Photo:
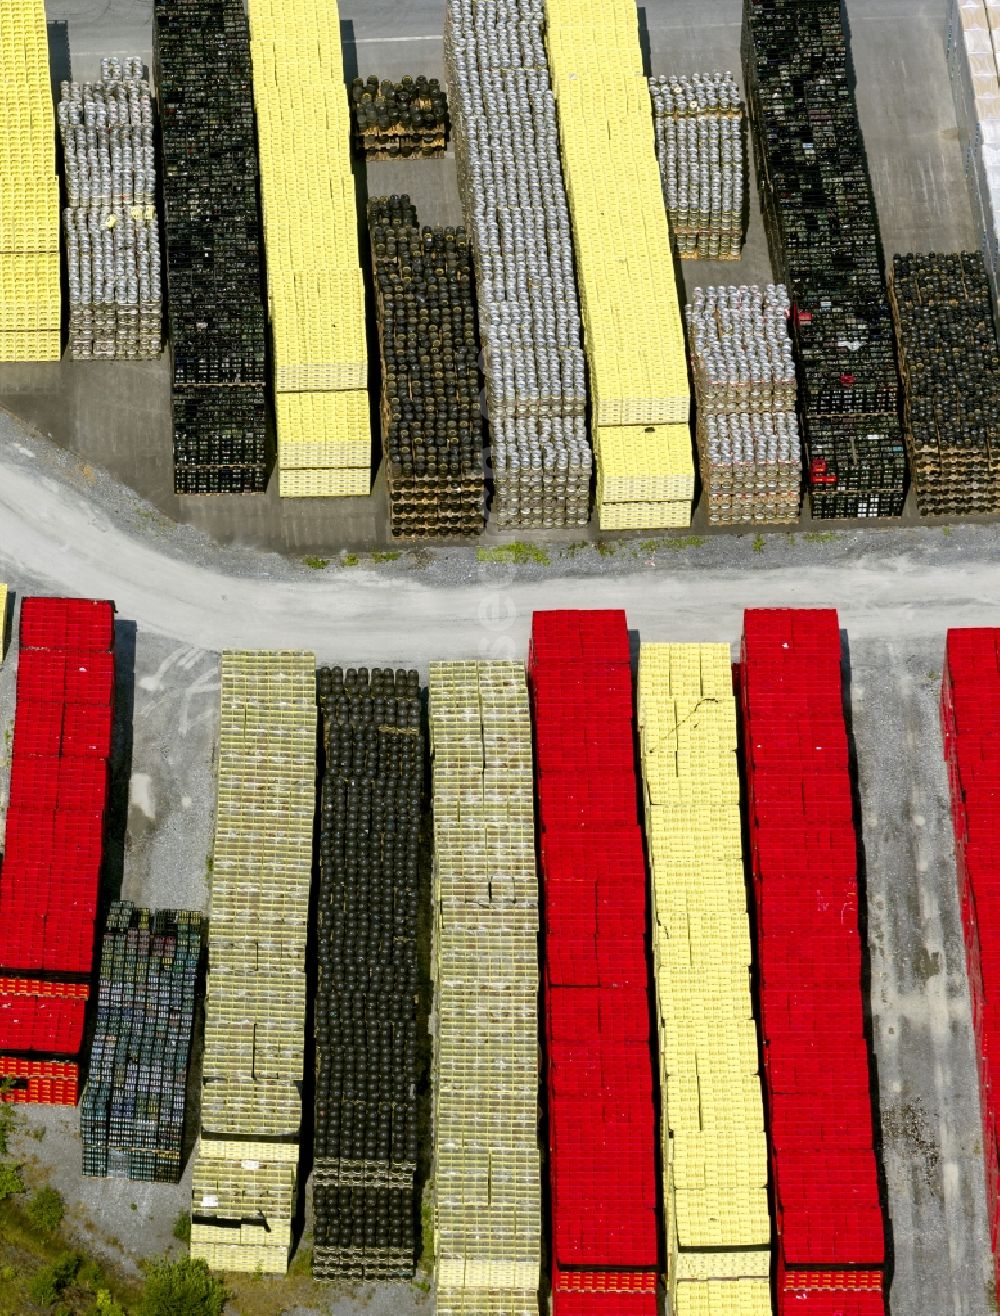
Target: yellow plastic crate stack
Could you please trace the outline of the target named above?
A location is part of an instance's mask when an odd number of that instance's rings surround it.
[[[538,889],[535,859],[531,722],[524,667],[514,662],[431,663],[429,692],[434,824],[434,969],[437,1016],[434,1079],[434,1205],[436,1310],[439,1316],[537,1316],[541,1265],[541,1193],[538,1136]]]
[[[59,239],[59,187],[55,166],[55,127],[50,84],[44,0],[4,0],[0,7],[0,362],[59,361],[61,354],[61,305]]]
[[[668,1273],[673,1316],[770,1316],[771,1227],[767,1193],[768,1162],[750,977],[751,945],[742,849],[735,703],[729,647],[723,644],[695,645],[644,644],[640,648],[638,702],[648,850],[651,870],[653,946],[660,1057]]]
[[[635,0],[545,0],[546,38],[558,112],[563,168],[569,201],[592,400],[593,444],[597,462],[596,508],[601,529],[637,529],[690,525],[695,470],[689,426],[690,400],[683,329],[661,187],[647,83],[644,79]]]
[[[371,425],[369,409],[365,287],[360,265],[357,204],[351,164],[351,116],[344,71],[337,4],[331,0],[249,0],[254,99],[257,113],[261,190],[273,351],[279,489],[282,497],[367,496],[371,487]]]
[[[287,1268],[296,1205],[306,1002],[305,954],[312,865],[316,783],[316,669],[313,654],[297,652],[226,652],[221,659],[221,716],[217,806],[211,881],[211,910],[200,1137],[193,1174],[191,1255],[220,1270],[283,1274]]]

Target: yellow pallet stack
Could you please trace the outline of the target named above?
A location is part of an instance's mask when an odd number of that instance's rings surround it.
[[[281,497],[367,496],[371,487],[371,425],[369,409],[365,287],[360,265],[357,204],[351,162],[351,119],[344,70],[337,5],[333,0],[249,0],[254,99],[257,113],[261,193],[273,353],[279,489]]]
[[[59,361],[61,354],[60,224],[59,187],[55,164],[55,126],[51,95],[44,0],[5,0],[0,6],[0,362]]]
[[[221,659],[221,715],[217,805],[211,880],[211,905],[200,1138],[193,1172],[191,1254],[219,1270],[283,1274],[287,1269],[296,1206],[306,1003],[305,953],[312,868],[316,781],[316,669],[313,654],[294,652],[226,652]]]
[[[576,266],[592,400],[593,443],[597,461],[597,513],[601,529],[635,529],[690,525],[695,470],[689,426],[690,402],[684,335],[662,194],[647,82],[644,78],[635,0],[545,0],[546,38],[558,114],[562,161],[573,229]]]
[[[535,855],[531,722],[524,666],[513,662],[431,663],[429,689],[434,825],[434,971],[437,1018],[434,1072],[434,1205],[436,1310],[439,1316],[537,1316],[541,1270],[541,1190],[538,1136],[538,890]]]
[[[735,702],[728,645],[644,644],[640,648],[638,702],[648,852],[651,866],[653,948],[659,1039],[668,1272],[673,1316],[770,1316],[771,1227],[767,1192],[768,1165],[756,1028],[750,982],[751,946],[743,859]]]

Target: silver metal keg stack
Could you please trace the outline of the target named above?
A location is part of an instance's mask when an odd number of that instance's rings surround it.
[[[70,348],[74,359],[134,359],[158,357],[161,349],[161,254],[156,209],[156,182],[151,91],[138,56],[119,60],[113,57],[102,60],[100,81],[91,83],[62,82],[58,118],[64,153],[68,208],[64,211],[70,303]]]
[[[475,260],[487,412],[490,425],[494,489],[493,512],[501,526],[541,527],[580,526],[587,524],[593,459],[586,427],[586,376],[568,209],[560,161],[557,120],[543,36],[543,0],[448,0],[445,29],[445,64],[462,199]]]
[[[798,521],[802,472],[801,445],[796,412],[796,377],[788,326],[790,303],[785,286],[769,284],[763,291],[757,286],[696,288],[686,311],[690,357],[695,384],[697,420],[696,435],[710,524],[782,523]]]
[[[650,80],[658,158],[671,231],[676,239],[678,254],[687,259],[738,260],[742,252],[745,188],[743,164],[743,104],[734,78],[728,70],[725,74],[696,74],[689,77],[655,77]]]

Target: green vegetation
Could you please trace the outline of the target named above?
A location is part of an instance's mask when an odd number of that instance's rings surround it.
[[[946,537],[950,537],[953,533],[953,526],[947,525],[942,527],[942,534]],[[994,1298],[994,1302],[996,1301]]]
[[[575,558],[579,553],[587,549],[590,544],[586,541],[575,541],[562,547],[561,551],[561,555],[571,558]]]
[[[759,534],[754,537],[752,544],[752,548],[754,552],[761,552],[765,548],[766,542],[765,537]]]
[[[52,1308],[60,1301],[66,1290],[75,1279],[80,1269],[82,1258],[76,1252],[64,1254],[48,1265],[44,1266],[33,1275],[27,1286],[30,1299],[39,1306]]]
[[[359,556],[355,553],[345,553],[341,559],[341,565],[347,567],[357,566],[359,563]]]
[[[228,1295],[224,1284],[212,1275],[204,1261],[184,1257],[172,1262],[163,1261],[152,1264],[149,1269],[142,1296],[137,1309],[139,1316],[204,1316],[222,1316]]]
[[[108,1290],[100,1289],[96,1297],[96,1316],[126,1316],[125,1309],[113,1299]]]
[[[374,563],[384,563],[396,561],[401,557],[401,551],[396,551],[376,550],[371,553],[371,558]]]
[[[836,541],[842,539],[844,536],[836,532],[829,531],[825,532],[807,532],[803,534],[804,541],[808,543],[827,543]]]
[[[639,547],[643,554],[653,554],[660,550],[678,551],[703,546],[705,538],[699,535],[665,537],[660,539],[650,539],[641,541]]]
[[[605,540],[599,540],[594,544],[599,555],[603,557],[612,556],[616,554],[618,547],[617,542]]]
[[[330,565],[330,560],[317,556],[308,555],[303,558],[304,564],[308,567],[315,570],[320,570],[324,569]]]
[[[64,1218],[65,1206],[61,1192],[46,1185],[33,1193],[25,1208],[25,1213],[29,1220],[40,1230],[50,1234],[58,1230]]]
[[[191,1238],[191,1218],[190,1213],[186,1210],[182,1210],[175,1221],[172,1232],[174,1238],[185,1244],[189,1243]]]
[[[20,1175],[19,1167],[9,1160],[5,1160],[0,1163],[0,1202],[4,1202],[13,1196],[22,1192],[24,1188]]]
[[[485,548],[477,548],[476,553],[477,561],[483,563],[496,563],[518,565],[533,563],[544,565],[550,565],[550,556],[536,545],[516,541],[507,545],[501,545],[491,549]]]

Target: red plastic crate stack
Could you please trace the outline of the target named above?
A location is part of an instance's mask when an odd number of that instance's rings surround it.
[[[873,1137],[870,1061],[862,998],[863,949],[859,932],[857,847],[841,674],[839,618],[834,610],[752,610],[745,613],[740,672],[749,801],[752,863],[756,901],[762,1025],[778,1253],[776,1272],[778,1316],[874,1316],[885,1312],[885,1226]]]
[[[635,773],[632,678],[626,618],[622,611],[534,613],[528,670],[533,700],[545,939],[545,991],[553,1274],[553,1316],[653,1316],[657,1309],[658,1243],[654,1117],[646,931],[646,882]]]
[[[997,1281],[1000,1287],[1000,1148],[997,1131],[1000,1120],[1000,966],[1000,630],[990,629],[949,630],[941,700],[941,717],[951,794],[959,890],[979,1073],[987,1202]]]
[[[28,598],[22,603],[15,722],[5,849],[0,877],[0,1077],[14,1079],[12,1100],[64,1104],[77,1102],[78,1071],[74,1058],[81,1049],[94,947],[94,934],[103,852],[114,697],[114,609],[111,603],[91,600]]]

